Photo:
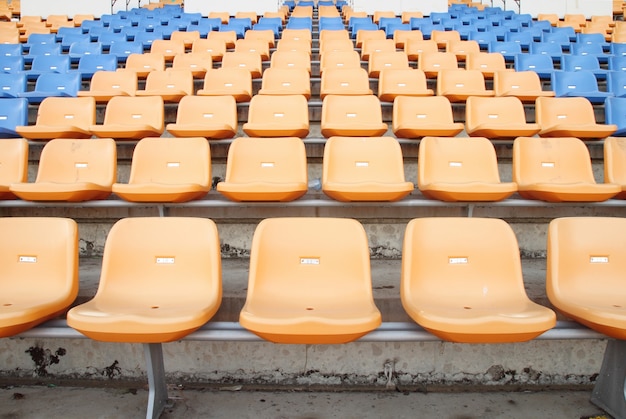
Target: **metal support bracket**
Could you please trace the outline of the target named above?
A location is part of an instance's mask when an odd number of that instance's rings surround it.
[[[613,417],[618,418],[626,418],[626,341],[621,340],[612,339],[608,341],[599,375],[592,393],[591,402],[605,411]]]
[[[142,345],[144,346],[144,353],[146,361],[147,372],[149,388],[149,395],[146,416],[147,419],[158,419],[166,406],[168,401],[167,386],[165,379],[164,365],[162,347],[162,343],[147,343]]]

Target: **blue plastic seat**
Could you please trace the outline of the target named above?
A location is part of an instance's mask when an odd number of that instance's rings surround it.
[[[398,17],[381,17],[379,20],[378,24],[379,28],[383,30],[387,33],[387,28],[389,25],[398,24],[402,24],[402,18]]]
[[[42,74],[51,73],[67,73],[70,69],[70,57],[67,55],[41,55],[35,57],[32,62],[30,70],[23,71],[29,81],[36,81]]]
[[[352,31],[355,24],[361,23],[364,24],[373,24],[373,19],[369,16],[365,17],[358,16],[354,17],[350,17],[348,23],[347,30]]]
[[[323,16],[319,18],[319,30],[344,30],[345,28],[343,21],[341,17],[337,16],[329,17],[331,16]]]
[[[611,51],[611,47],[612,43],[606,42],[604,35],[599,33],[578,33],[577,36],[576,44],[600,44],[604,52],[608,52]]]
[[[3,59],[7,57],[20,56],[20,58],[23,54],[22,44],[0,44],[0,58]]]
[[[192,23],[187,26],[186,31],[199,31],[201,38],[206,38],[209,32],[218,30],[221,25],[221,19],[217,18],[202,18],[196,23]]]
[[[542,80],[550,80],[554,72],[560,70],[555,70],[553,59],[548,55],[540,54],[519,54],[515,57],[514,66],[515,71],[535,71]]]
[[[350,34],[352,39],[356,39],[357,35],[358,32],[363,30],[366,31],[378,31],[379,29],[377,24],[364,21],[362,22],[356,22],[353,26]]]
[[[406,23],[391,23],[386,26],[385,31],[386,35],[388,39],[393,39],[396,31],[411,31],[410,24]]]
[[[571,47],[570,53],[574,55],[594,56],[600,64],[605,64],[609,62],[610,55],[605,53],[601,44],[593,43],[573,43]]]
[[[533,21],[529,28],[535,28],[539,29],[543,32],[551,32],[552,28],[550,21],[544,20],[535,20],[537,21]]]
[[[1,100],[0,101],[0,138],[18,138],[22,136],[15,131],[16,126],[24,126],[28,124],[28,101],[23,98],[6,98]]]
[[[28,36],[27,43],[23,44],[23,48],[24,52],[29,52],[32,46],[38,44],[56,44],[56,34],[43,34],[35,33]]]
[[[617,125],[617,131],[612,134],[613,136],[624,137],[626,136],[626,97],[607,97],[604,104],[605,118],[605,123],[610,124]]]
[[[422,33],[425,40],[429,40],[431,37],[431,33],[436,30],[439,31],[444,31],[445,29],[443,25],[441,24],[425,23],[420,25],[419,29]]]
[[[433,24],[438,24],[442,23],[442,20],[450,17],[450,14],[447,12],[431,12],[430,14],[430,18]]]
[[[219,31],[222,32],[235,32],[237,39],[242,39],[244,38],[246,29],[244,25],[230,24],[231,23],[227,24],[224,24],[220,25],[220,27]]]
[[[60,55],[62,51],[61,50],[61,45],[56,43],[50,44],[45,44],[34,44],[29,48],[29,53],[23,56],[25,64],[31,64],[34,58],[38,56],[45,55]]]
[[[477,42],[482,50],[487,50],[490,43],[497,41],[497,36],[493,31],[488,32],[476,31],[477,30],[470,32],[468,40],[473,40]]]
[[[134,53],[141,54],[144,50],[143,43],[139,41],[125,41],[121,42],[116,42],[112,44],[109,51],[109,55],[116,56],[118,63],[125,63],[129,55]]]
[[[79,72],[75,71],[66,73],[43,73],[36,81],[34,90],[22,93],[19,97],[24,97],[28,99],[29,103],[33,104],[37,104],[47,97],[55,96],[62,97],[76,97],[81,85],[81,77]]]
[[[551,30],[552,33],[556,33],[565,34],[569,40],[570,43],[576,42],[577,38],[577,35],[575,29],[571,26],[563,26],[561,27],[552,27]]]
[[[505,34],[505,42],[515,42],[520,44],[522,51],[528,51],[531,43],[533,42],[533,36],[530,31],[510,32],[510,31]]]
[[[252,28],[252,22],[251,18],[246,17],[246,18],[241,17],[237,18],[233,17],[234,18],[230,18],[228,24],[231,25],[236,25],[243,26],[244,28],[244,32]]]
[[[626,71],[612,71],[608,73],[607,80],[607,91],[611,93],[616,97],[626,97]]]
[[[78,63],[81,58],[86,55],[98,55],[102,54],[102,47],[101,43],[97,42],[91,42],[87,41],[85,42],[77,42],[72,44],[69,49],[68,54],[72,63]]]
[[[571,42],[569,37],[567,33],[563,32],[543,32],[541,43],[551,43],[559,45],[562,51],[570,51]]]
[[[118,64],[118,60],[115,55],[107,54],[97,54],[93,55],[86,55],[80,58],[77,70],[80,73],[83,80],[90,80],[95,72],[100,71],[116,71]]]
[[[134,42],[141,42],[144,51],[149,51],[154,40],[164,39],[161,28],[150,32],[146,31],[141,32],[137,33],[135,37]]]
[[[0,73],[0,99],[0,103],[4,101],[4,98],[17,98],[22,93],[26,91],[27,87],[27,80],[25,74],[18,74]]]
[[[615,56],[626,56],[626,43],[622,43],[612,42],[610,45],[610,55]]]
[[[563,56],[563,50],[558,43],[542,42],[534,42],[530,44],[529,53],[532,54],[541,54],[549,56],[555,63],[560,63]]]
[[[101,43],[103,51],[108,51],[113,43],[120,42],[127,42],[126,35],[122,33],[117,33],[108,31],[100,34],[98,37],[97,41]]]
[[[593,73],[598,80],[606,80],[607,74],[609,70],[600,68],[600,64],[596,57],[592,55],[584,55],[564,54],[561,64],[561,69],[564,71],[589,71]]]
[[[19,56],[7,56],[0,59],[0,70],[4,73],[16,73],[24,71],[24,61],[23,57]]]
[[[522,27],[530,27],[533,21],[532,15],[527,13],[525,14],[516,14],[514,13],[511,17],[511,19],[520,23]]]
[[[593,104],[602,104],[608,96],[612,96],[612,93],[599,90],[597,79],[592,72],[584,71],[561,71],[553,73],[551,80],[551,88],[555,93],[555,97],[585,97]]]
[[[505,59],[505,61],[510,63],[514,62],[515,56],[522,53],[521,45],[519,43],[512,41],[507,42],[505,41],[497,41],[489,43],[488,48],[488,52],[492,53],[496,52],[502,54]]]

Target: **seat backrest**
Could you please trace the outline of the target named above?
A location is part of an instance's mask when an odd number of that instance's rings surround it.
[[[311,59],[310,54],[305,51],[295,50],[291,50],[277,50],[272,54],[270,62],[270,68],[304,68],[310,75],[311,71]],[[291,41],[294,42],[307,42],[305,41]]]
[[[439,30],[432,30],[430,38],[431,40],[435,41],[440,48],[445,48],[451,42],[456,41],[460,41],[461,37],[459,32],[455,30],[449,30],[445,31]]]
[[[269,59],[270,52],[269,51],[269,46],[267,42],[261,39],[254,39],[248,38],[246,39],[238,39],[235,44],[234,52],[251,52],[260,54],[262,60],[266,60]]]
[[[184,217],[133,217],[123,219],[115,223],[109,232],[106,240],[98,289],[95,298],[108,298],[115,299],[132,297],[152,304],[154,309],[174,303],[187,302],[194,305],[200,301],[212,310],[211,316],[217,309],[221,300],[221,263],[219,237],[215,222],[206,218]]]
[[[247,69],[251,74],[253,78],[261,77],[262,71],[262,62],[261,55],[257,52],[233,52],[235,51],[225,53],[222,60],[222,68],[240,68]]]
[[[572,137],[535,138],[529,137],[519,137],[514,140],[513,153],[513,179],[520,187],[540,183],[595,183],[589,151],[582,140]]]
[[[604,179],[605,183],[615,183],[621,185],[626,185],[626,138],[610,137],[605,139],[604,146]]]
[[[207,139],[194,137],[190,138],[167,138],[163,137],[155,138],[148,137],[140,140],[135,147],[133,154],[129,179],[129,184],[157,183],[164,184],[195,184],[210,188],[211,182],[211,165],[209,145]]]
[[[423,40],[423,34],[418,30],[396,30],[393,35],[394,43],[395,41],[396,48],[404,49],[407,42],[410,39],[417,41]]]
[[[21,93],[25,92],[27,88],[27,84],[26,75],[24,74],[0,73],[0,95],[4,97],[17,97]]]
[[[11,183],[22,183],[27,182],[28,174],[28,152],[29,148],[27,139],[21,138],[15,138],[13,139],[3,139],[0,143],[0,199],[9,199],[13,197],[12,193],[8,193],[8,188]]]
[[[496,96],[524,94],[524,92],[538,92],[542,91],[541,81],[537,73],[530,71],[503,71],[494,73],[494,91]]]
[[[197,124],[201,125],[206,124],[224,123],[236,127],[237,125],[237,111],[235,99],[231,96],[201,96],[189,95],[183,97],[179,103],[177,110],[176,123],[181,125],[190,124]]]
[[[336,52],[338,51],[343,52],[354,51],[354,45],[351,39],[347,39],[342,37],[337,39],[333,38],[328,39],[323,41],[320,45],[319,50],[320,56],[327,53],[332,52]]]
[[[587,93],[595,92],[599,91],[597,80],[592,72],[584,71],[559,71],[553,73],[551,79],[552,89],[554,90],[556,97],[565,96],[578,93],[583,96]]]
[[[200,31],[173,31],[170,37],[171,40],[180,41],[181,39],[186,47],[191,47],[196,40],[200,39]]]
[[[97,92],[105,92],[109,91],[117,93],[122,93],[123,95],[134,96],[136,90],[138,85],[137,76],[136,72],[116,71],[96,71],[93,76],[90,83],[90,91]]]
[[[294,182],[307,182],[307,166],[305,146],[302,140],[296,137],[256,138],[244,137],[237,137],[230,146],[227,161],[225,177],[225,183],[244,183],[267,182],[279,184]]]
[[[194,92],[194,84],[192,72],[186,69],[169,69],[166,71],[154,71],[149,73],[146,79],[145,90],[148,91],[182,91],[191,96]]]
[[[252,30],[247,31],[244,37],[244,39],[260,40],[264,42],[272,49],[275,45],[275,34],[274,30],[270,29],[259,29],[255,26]]]
[[[96,120],[96,104],[94,98],[88,97],[48,97],[43,99],[38,108],[37,114],[36,125],[47,126],[73,126],[80,127],[85,130],[89,130],[89,126],[95,124]]]
[[[376,52],[370,55],[368,65],[369,77],[379,77],[380,72],[386,69],[410,69],[408,59],[405,53],[401,51],[395,51],[391,52]]]
[[[466,59],[466,69],[471,70],[477,70],[482,72],[485,77],[492,77],[494,72],[505,70],[507,69],[505,60],[502,54],[495,52],[492,53],[484,52],[474,53],[468,55]]]
[[[250,97],[252,94],[252,78],[251,74],[248,70],[241,68],[218,68],[206,73],[203,86],[204,94],[210,94],[211,91],[217,91],[221,95],[227,94],[227,91],[232,90],[237,92],[241,90],[248,91]]]
[[[365,94],[369,89],[369,76],[365,69],[359,67],[357,68],[329,68],[325,70],[321,77],[320,94],[323,98],[329,92],[333,92],[333,94]]]
[[[390,183],[404,182],[405,178],[401,147],[394,137],[331,137],[326,142],[324,149],[322,176],[322,186],[328,182],[353,183],[369,182]]]
[[[605,113],[605,124],[613,124],[617,126],[617,130],[620,134],[621,137],[626,129],[626,113],[624,113],[624,106],[626,106],[626,97],[608,97],[605,101],[604,107]],[[626,83],[626,73],[622,80]]]
[[[412,95],[419,91],[419,95],[428,95],[424,92],[428,92],[426,76],[423,71],[418,69],[407,68],[405,69],[385,69],[381,71],[379,75],[378,92],[378,96],[382,101],[387,93],[391,93],[399,95],[405,94]],[[432,89],[429,94],[433,94]]]
[[[554,71],[554,63],[552,59],[549,55],[543,54],[536,54],[530,53],[528,54],[519,54],[515,57],[514,66],[516,71],[527,71],[542,72],[547,71],[551,72]]]
[[[486,90],[485,79],[482,73],[478,70],[465,70],[460,69],[456,70],[443,70],[439,72],[437,79],[437,94],[442,95],[446,92],[469,92],[484,91]]]
[[[585,97],[566,97],[560,98],[540,97],[536,99],[535,112],[536,122],[543,128],[559,125],[573,125],[596,124],[595,115],[592,104]]]
[[[221,61],[223,56],[226,52],[226,44],[223,40],[215,39],[208,39],[200,38],[202,39],[195,40],[192,46],[191,53],[197,53],[202,52],[211,54],[213,61]]]
[[[373,39],[383,40],[388,39],[384,30],[369,30],[363,29],[357,31],[356,36],[355,48],[361,48],[366,40],[375,40]]]
[[[278,68],[270,67],[264,71],[262,79],[262,84],[260,93],[265,94],[283,95],[286,94],[303,94],[308,98],[310,95],[310,77],[307,69],[297,68]]]
[[[396,51],[395,42],[391,39],[368,39],[363,42],[361,50],[361,59],[367,61],[370,55],[375,52],[379,52],[383,51],[392,52]]]
[[[448,41],[446,48],[446,52],[454,53],[457,57],[457,61],[465,61],[467,56],[467,55],[480,52],[480,45],[476,41],[470,40],[460,40],[456,41]]]
[[[426,124],[442,125],[454,123],[452,107],[449,99],[444,96],[429,96],[421,97],[399,96],[394,100],[392,121],[394,129],[397,127],[406,123],[414,124],[418,122],[422,122]]]
[[[425,137],[420,141],[418,160],[418,187],[435,183],[464,183],[471,182],[500,183],[497,158],[494,145],[486,138],[482,137],[460,138],[434,137]]]
[[[179,70],[186,70],[191,71],[194,77],[204,77],[207,71],[211,70],[213,67],[213,62],[211,54],[207,52],[200,52],[196,53],[191,53],[179,54],[174,57],[171,69]]]
[[[443,70],[451,70],[458,69],[458,62],[455,54],[446,52],[423,52],[418,61],[418,68],[425,72],[425,73],[428,78],[435,78],[439,72]]]
[[[307,29],[284,28],[281,35],[281,39],[305,39],[311,42],[312,40],[312,36],[311,32]]]
[[[17,334],[58,315],[69,307],[78,295],[79,282],[78,273],[78,227],[74,220],[67,218],[41,217],[2,217],[0,221],[0,229],[3,233],[0,237],[0,276],[3,280],[1,288],[7,311],[15,304],[16,312],[5,319],[0,330],[0,338]]]
[[[479,126],[487,124],[509,125],[512,127],[522,124],[526,124],[526,116],[523,104],[520,99],[511,96],[507,97],[489,97],[469,96],[466,102],[466,114],[465,121],[467,130],[472,131]]]
[[[42,150],[35,183],[40,182],[70,183],[85,182],[93,183],[98,185],[111,187],[117,177],[117,155],[115,141],[109,138],[104,139],[81,140],[65,139],[54,139],[47,142]]]
[[[357,69],[361,68],[359,54],[355,51],[331,51],[323,53],[320,57],[320,74],[323,75],[326,70],[338,68],[343,69],[349,69],[347,68]]]
[[[134,71],[139,78],[145,78],[150,72],[154,71],[165,70],[165,59],[163,55],[159,53],[144,53],[142,54],[130,54],[126,60],[125,69]]]
[[[70,59],[68,55],[41,55],[34,57],[31,66],[31,70],[36,71],[48,71],[53,72],[64,73],[70,70]]]
[[[341,123],[357,124],[362,123],[369,124],[382,123],[382,111],[379,99],[374,95],[357,95],[353,96],[335,95],[328,95],[323,99],[322,110],[322,125],[328,124]]]
[[[185,45],[184,41],[180,40],[171,40],[157,39],[152,42],[150,49],[150,53],[156,53],[161,54],[165,57],[166,61],[171,61],[176,54],[185,54]]]
[[[104,118],[104,125],[128,125],[129,127],[140,125],[142,126],[147,125],[154,127],[164,127],[164,104],[163,99],[159,96],[148,96],[144,97],[128,96],[115,96],[109,101],[106,108]]]
[[[117,59],[115,56],[107,54],[100,54],[98,55],[92,54],[88,55],[85,55],[80,58],[78,65],[78,71],[82,73],[94,73],[98,71],[103,71],[114,72],[117,68]]]
[[[291,124],[296,123],[309,124],[308,111],[308,103],[306,99],[303,95],[281,95],[277,96],[263,95],[256,95],[251,98],[250,103],[248,117],[248,122],[256,124]]]

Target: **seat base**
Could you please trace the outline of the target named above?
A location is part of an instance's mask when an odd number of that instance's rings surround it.
[[[605,411],[613,417],[618,418],[626,418],[626,341],[622,340],[610,340],[607,345],[604,355],[602,366],[594,388],[592,393],[591,402]]]
[[[463,131],[464,127],[463,123],[452,123],[454,124],[442,125],[431,125],[415,127],[399,126],[394,129],[394,134],[400,138],[417,138],[429,136],[442,137],[454,137],[458,134]]]
[[[544,184],[531,185],[519,186],[519,194],[526,199],[535,199],[550,202],[603,202],[613,197],[622,190],[619,185],[605,184],[592,184],[588,185],[576,184],[572,185]]]
[[[76,202],[105,199],[111,195],[111,188],[87,183],[77,184],[55,184],[47,182],[33,183],[13,184],[10,191],[20,198],[27,201],[53,201]]]
[[[342,344],[352,342],[360,338],[371,331],[360,332],[347,334],[340,334],[336,335],[332,334],[314,335],[301,335],[283,334],[265,333],[253,330],[249,331],[268,341],[281,344]]]
[[[538,132],[539,137],[576,137],[582,139],[601,139],[613,134],[618,127],[614,125],[596,124],[597,125],[569,126],[559,126],[547,127]]]
[[[497,343],[506,343],[525,342],[533,339],[542,334],[545,330],[522,333],[498,333],[494,334],[470,333],[461,333],[439,330],[435,330],[424,327],[424,329],[445,341],[460,343],[474,343],[478,344]]]
[[[238,128],[226,124],[214,125],[194,125],[174,124],[167,124],[166,130],[174,136],[177,137],[203,137],[209,139],[226,139],[233,138],[236,134]]]
[[[285,202],[292,201],[301,197],[307,192],[309,186],[305,183],[301,184],[293,184],[275,185],[257,183],[239,184],[224,182],[220,182],[217,186],[217,191],[233,201],[241,202],[244,201],[269,202]]]
[[[384,201],[390,202],[400,200],[412,192],[414,188],[412,182],[405,182],[400,184],[364,183],[358,185],[354,184],[350,185],[345,184],[341,185],[334,182],[331,185],[327,183],[322,185],[323,192],[328,196],[338,201],[344,202]]]
[[[198,199],[204,196],[209,192],[210,188],[205,188],[198,185],[165,185],[143,184],[114,184],[112,189],[114,193],[126,201],[135,202],[167,202],[180,203]]]
[[[480,202],[493,202],[503,200],[509,197],[517,191],[517,186],[513,183],[508,183],[488,185],[474,182],[462,185],[456,184],[433,184],[420,187],[421,192],[427,197],[432,199],[436,199],[447,202],[457,202],[461,201]]]

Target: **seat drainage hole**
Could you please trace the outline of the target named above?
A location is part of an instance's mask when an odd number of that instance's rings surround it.
[[[621,308],[622,306],[617,304],[613,304],[613,307],[617,308]]]
[[[161,307],[157,306],[152,306],[149,308],[153,309],[157,309]]]
[[[308,311],[312,311],[315,309],[312,307],[306,307],[306,310]]]
[[[6,307],[12,306],[12,303],[4,303],[3,306]]]
[[[472,308],[473,307],[466,306],[462,307],[467,310],[471,310]]]

